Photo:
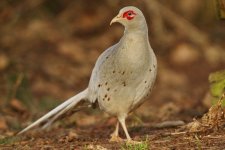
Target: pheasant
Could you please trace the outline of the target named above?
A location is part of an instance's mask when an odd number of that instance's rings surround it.
[[[124,33],[119,42],[105,50],[98,58],[91,75],[88,87],[84,90],[76,95],[70,98],[27,127],[18,133],[19,134],[23,133],[38,125],[45,123],[45,127],[49,126],[61,116],[73,108],[83,100],[92,104],[98,104],[99,108],[111,115],[117,117],[118,121],[117,121],[115,130],[111,135],[111,141],[118,141],[120,138],[118,134],[119,130],[119,123],[120,123],[125,133],[127,141],[132,141],[126,126],[125,121],[129,113],[133,111],[143,103],[152,90],[156,78],[157,70],[157,62],[156,57],[149,43],[147,23],[143,14],[139,9],[133,6],[128,6],[121,9],[116,17],[112,19],[110,24],[117,22],[121,24],[125,27]]]

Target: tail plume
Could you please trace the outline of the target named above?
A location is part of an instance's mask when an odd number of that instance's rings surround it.
[[[44,125],[44,129],[45,128],[51,125],[52,121],[53,122],[62,115],[75,106],[81,101],[85,99],[87,96],[87,89],[83,91],[67,100],[52,110],[30,125],[18,133],[18,135],[23,133],[40,124],[47,121],[48,122]]]

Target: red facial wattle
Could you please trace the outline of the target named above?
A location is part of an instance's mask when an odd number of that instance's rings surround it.
[[[135,17],[136,13],[134,11],[130,10],[127,11],[123,13],[123,18],[128,18],[126,19],[131,20]]]

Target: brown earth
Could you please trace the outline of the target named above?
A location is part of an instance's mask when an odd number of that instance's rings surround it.
[[[216,18],[211,4],[191,0],[179,2],[175,1],[166,2],[148,1],[110,1],[90,0],[65,1],[59,0],[52,2],[48,0],[21,0],[17,1],[0,1],[0,30],[1,34],[0,43],[0,149],[132,149],[158,149],[225,149],[225,131],[223,126],[218,130],[190,133],[184,133],[180,131],[181,127],[172,127],[158,128],[154,126],[164,121],[184,121],[185,124],[190,122],[195,118],[200,118],[206,113],[211,105],[208,77],[210,73],[225,68],[225,45],[224,41],[225,35],[224,21]],[[134,5],[143,10],[149,25],[149,35],[151,44],[157,56],[159,66],[157,80],[155,87],[147,101],[130,116],[127,121],[128,129],[134,140],[143,142],[137,146],[131,146],[124,143],[112,143],[108,141],[116,123],[115,119],[96,109],[84,110],[55,123],[53,127],[47,131],[33,130],[22,136],[13,136],[20,130],[71,96],[79,92],[87,86],[91,71],[98,56],[108,47],[119,40],[123,32],[123,28],[119,25],[109,26],[109,22],[117,13],[120,8],[128,5]],[[121,129],[120,134],[125,139],[124,134]]]

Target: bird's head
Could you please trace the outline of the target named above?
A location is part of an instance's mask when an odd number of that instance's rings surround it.
[[[110,24],[111,26],[111,24],[116,22],[120,23],[124,26],[126,27],[124,28],[136,28],[141,27],[146,25],[145,17],[144,16],[142,12],[137,8],[133,6],[129,6],[125,7],[120,10],[118,15],[112,19],[112,20]]]

